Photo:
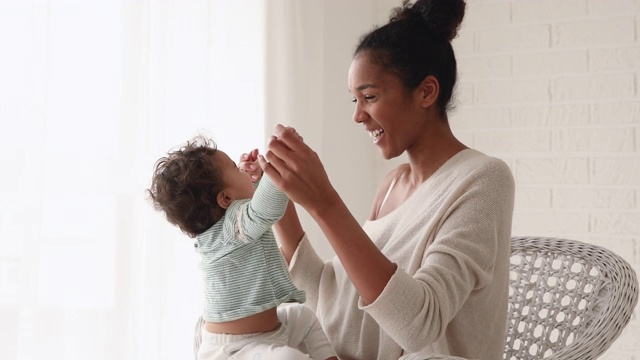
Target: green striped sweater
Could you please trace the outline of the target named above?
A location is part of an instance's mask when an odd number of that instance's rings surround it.
[[[285,262],[272,231],[271,226],[283,216],[288,200],[285,194],[279,191],[270,179],[264,174],[252,198],[234,201],[228,208],[224,216],[210,228],[196,237],[196,250],[201,256],[200,267],[203,275],[205,304],[203,317],[208,322],[226,322],[249,316],[261,312],[285,302],[305,302],[305,293],[293,285]]]

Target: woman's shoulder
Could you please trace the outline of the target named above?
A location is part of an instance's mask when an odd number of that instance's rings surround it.
[[[504,160],[494,156],[488,155],[475,149],[468,149],[465,160],[461,161],[454,171],[462,177],[466,178],[469,182],[491,184],[494,186],[512,188],[515,181],[510,167]]]
[[[488,155],[480,151],[471,148],[467,148],[458,155],[461,155],[454,165],[453,168],[461,172],[467,172],[472,170],[483,171],[487,170],[511,173],[509,166],[504,160],[494,156]]]
[[[452,158],[439,172],[437,181],[449,184],[456,183],[461,186],[468,186],[474,184],[478,186],[503,186],[512,187],[514,180],[510,167],[505,161],[497,157],[489,155],[474,149],[469,148],[462,151]]]

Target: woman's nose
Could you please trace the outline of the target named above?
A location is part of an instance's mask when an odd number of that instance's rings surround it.
[[[356,104],[355,109],[353,115],[353,119],[356,123],[360,123],[368,119],[369,115],[363,110],[359,104]]]

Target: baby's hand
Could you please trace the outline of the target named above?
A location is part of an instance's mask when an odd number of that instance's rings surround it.
[[[252,181],[255,182],[259,181],[262,175],[262,170],[257,162],[258,154],[258,149],[254,149],[249,153],[242,154],[238,164],[238,168],[247,173],[251,176]]]

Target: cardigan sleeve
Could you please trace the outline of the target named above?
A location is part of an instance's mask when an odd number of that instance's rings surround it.
[[[450,206],[442,220],[434,240],[424,253],[421,268],[412,276],[399,267],[380,295],[372,304],[365,305],[360,298],[357,306],[373,317],[384,331],[388,334],[407,352],[419,351],[443,336],[449,323],[463,306],[472,292],[483,288],[493,280],[495,261],[509,261],[509,259],[496,259],[496,254],[508,254],[503,247],[510,247],[510,232],[514,193],[514,185],[512,176],[505,163],[497,163],[502,165],[488,167],[471,176],[450,192],[456,198],[450,202]]]
[[[320,285],[322,281],[328,279],[328,273],[332,272],[331,262],[324,262],[317,254],[305,234],[299,244],[290,262],[289,270],[292,281],[298,288],[305,291],[307,298],[306,305],[315,311],[317,308]]]

